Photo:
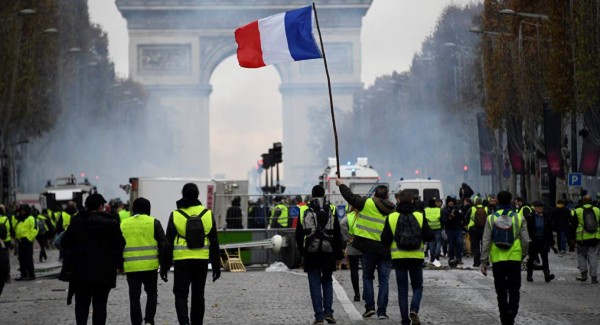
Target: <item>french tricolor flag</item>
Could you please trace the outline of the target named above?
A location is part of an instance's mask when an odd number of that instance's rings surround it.
[[[278,63],[314,59],[323,57],[313,34],[313,12],[311,6],[305,7],[263,18],[236,29],[235,38],[238,45],[237,56],[240,67],[257,68]]]

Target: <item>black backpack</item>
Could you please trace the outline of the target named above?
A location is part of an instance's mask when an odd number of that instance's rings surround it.
[[[304,224],[302,225],[304,229],[306,238],[306,250],[311,253],[322,252],[330,253],[334,250],[332,245],[333,237],[333,219],[330,203],[326,200],[324,200],[322,205],[318,205],[318,208],[313,204],[306,210],[303,218]]]
[[[397,223],[395,233],[395,239],[396,245],[400,250],[404,250],[409,251],[416,250],[420,248],[422,243],[422,229],[416,217],[412,214],[400,214]]]
[[[2,241],[7,238],[8,232],[8,225],[7,227],[8,222],[8,218],[7,217],[3,223],[0,223],[0,241]]]
[[[199,215],[194,215],[190,216],[183,211],[182,209],[176,210],[181,214],[187,219],[185,233],[185,238],[187,243],[187,247],[191,249],[203,248],[205,240],[205,231],[204,226],[201,219],[208,209],[204,209]]]
[[[588,207],[583,209],[583,227],[586,232],[591,233],[596,233],[598,228],[598,224],[594,210],[592,207]]]

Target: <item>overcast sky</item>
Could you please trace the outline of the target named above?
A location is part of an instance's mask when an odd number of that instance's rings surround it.
[[[263,152],[282,139],[281,116],[281,96],[278,90],[280,78],[273,67],[249,70],[239,68],[235,57],[230,57],[219,65],[211,78],[213,92],[210,98],[211,114],[211,175],[223,174],[228,178],[246,179],[249,171]],[[450,4],[462,5],[481,1],[473,0],[374,0],[363,21],[362,38],[362,80],[365,86],[372,84],[376,77],[396,71],[400,72],[408,69],[412,57],[420,48],[422,42],[432,31],[443,8]],[[126,23],[118,11],[113,0],[88,0],[91,20],[100,25],[108,33],[110,53],[119,75],[126,76],[128,72],[128,41]],[[247,144],[250,135],[253,139],[251,144]],[[232,84],[232,75],[237,83]],[[251,125],[250,120],[259,121]],[[284,142],[284,161],[286,147]],[[248,107],[257,108],[249,111]]]

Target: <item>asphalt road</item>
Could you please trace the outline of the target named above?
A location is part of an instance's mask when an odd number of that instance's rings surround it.
[[[221,279],[214,283],[207,281],[205,324],[311,324],[314,319],[309,295],[307,278],[301,270],[293,270],[285,272],[266,272],[265,265],[248,267],[248,272],[238,273],[223,272]],[[574,281],[578,273],[575,253],[569,253],[562,257],[552,254],[550,258],[551,269],[557,278],[550,283],[544,283],[542,271],[535,271],[533,284],[526,282],[524,271],[521,292],[521,304],[516,324],[596,324],[600,318],[600,286]],[[492,276],[484,277],[479,271],[467,268],[461,269],[424,270],[424,292],[420,314],[423,324],[499,324],[495,293]],[[29,282],[14,282],[7,284],[0,298],[0,324],[15,325],[48,324],[74,324],[74,305],[66,305],[66,294],[67,284],[49,276]],[[388,311],[391,320],[364,319],[360,316],[364,311],[364,303],[350,301],[353,296],[349,270],[335,272],[334,290],[335,294],[334,309],[338,324],[348,324],[399,323],[400,318],[394,273],[390,278],[390,295]],[[126,277],[119,275],[116,288],[110,292],[107,324],[130,324]],[[159,280],[159,304],[155,324],[177,324],[172,289],[172,273],[167,284]],[[52,270],[45,275],[51,275],[58,267],[56,250],[49,253],[50,262],[36,264],[36,268]],[[12,276],[18,275],[16,259],[12,256]],[[472,259],[465,258],[465,266],[472,264]]]

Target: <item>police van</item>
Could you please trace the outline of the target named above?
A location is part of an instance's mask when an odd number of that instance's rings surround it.
[[[403,190],[408,190],[413,193],[414,197],[426,203],[431,199],[441,199],[445,198],[443,191],[442,183],[440,180],[432,179],[410,179],[406,180],[402,179],[396,185],[395,193],[398,193]]]
[[[365,196],[371,196],[376,186],[381,185],[389,185],[381,180],[379,174],[373,167],[369,165],[367,157],[358,157],[355,163],[349,162],[344,165],[340,164],[340,175],[344,183],[351,189],[353,193]],[[331,203],[337,206],[345,206],[346,202],[340,193],[335,181],[337,177],[337,162],[336,158],[329,157],[328,160],[328,165],[319,177],[320,183],[325,189],[325,191]]]

